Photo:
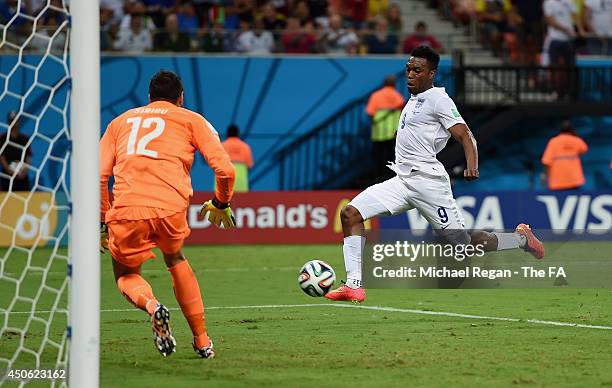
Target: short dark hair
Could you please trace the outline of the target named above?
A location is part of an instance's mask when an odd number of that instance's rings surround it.
[[[395,87],[397,82],[397,79],[395,75],[387,75],[389,76],[385,77],[383,84],[385,86],[391,86]]]
[[[165,70],[160,70],[151,78],[149,86],[149,97],[151,101],[165,100],[173,103],[177,102],[183,91],[183,87],[182,82],[179,76],[173,72]]]
[[[439,54],[430,47],[425,45],[417,46],[411,53],[412,58],[413,57],[426,59],[429,64],[431,69],[437,70],[439,64],[440,58]]]
[[[424,28],[427,29],[427,24],[425,22],[421,21],[417,22],[415,26],[415,30],[420,28]]]
[[[233,124],[230,124],[227,130],[227,137],[239,137],[239,129],[237,125]]]

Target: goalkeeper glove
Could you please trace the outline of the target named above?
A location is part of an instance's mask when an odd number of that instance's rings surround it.
[[[100,227],[100,253],[104,253],[109,250],[108,246],[109,244],[108,235],[108,228],[106,224],[101,222]]]
[[[235,227],[235,220],[230,207],[229,203],[224,204],[220,202],[215,198],[204,203],[200,211],[200,216],[205,217],[206,213],[209,213],[208,219],[211,223],[216,225],[218,227],[222,226],[227,229]]]

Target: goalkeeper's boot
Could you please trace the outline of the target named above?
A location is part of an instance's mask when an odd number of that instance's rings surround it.
[[[329,292],[325,295],[326,298],[335,301],[351,301],[355,303],[362,303],[365,299],[365,289],[361,288],[354,289],[349,287],[344,283],[342,286],[336,289]]]
[[[205,359],[210,358],[214,358],[215,354],[213,343],[210,339],[207,334],[204,334],[198,338],[194,338],[192,345],[194,350],[198,356]],[[203,344],[203,346],[198,346],[199,344]]]
[[[152,330],[154,335],[154,343],[159,352],[165,357],[170,355],[176,351],[176,342],[170,326],[170,312],[165,306],[158,303],[151,317]]]
[[[537,259],[541,259],[544,257],[545,251],[544,245],[542,243],[534,234],[528,224],[520,224],[516,227],[515,232],[524,236],[526,240],[523,250],[531,254]]]

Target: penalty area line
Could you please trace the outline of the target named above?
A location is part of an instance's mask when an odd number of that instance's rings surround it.
[[[322,307],[331,307],[375,311],[404,313],[420,315],[440,316],[479,320],[500,321],[520,323],[526,323],[538,325],[567,327],[593,329],[606,330],[612,330],[612,326],[583,324],[579,323],[550,321],[546,320],[490,316],[467,314],[449,312],[399,308],[391,307],[359,305],[336,303],[314,303],[312,304],[279,304],[257,305],[221,306],[211,306],[205,307],[205,310],[233,310],[266,309],[301,308]],[[2,310],[0,315],[7,314],[11,315],[14,314],[51,313],[52,311],[10,311]],[[100,313],[135,312],[142,311],[135,308],[125,309],[101,309]],[[180,308],[169,308],[169,310],[177,311]]]

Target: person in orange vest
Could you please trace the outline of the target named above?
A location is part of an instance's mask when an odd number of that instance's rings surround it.
[[[559,134],[549,140],[541,160],[542,163],[545,167],[545,174],[542,179],[546,181],[550,190],[566,190],[577,189],[585,184],[585,179],[581,163],[580,156],[588,151],[588,145],[575,133],[570,120],[564,120]]]
[[[254,165],[251,148],[247,143],[240,139],[239,134],[239,129],[234,123],[227,128],[227,139],[221,144],[229,155],[236,172],[236,179],[234,189],[235,192],[249,192],[249,185],[248,172]]]
[[[390,75],[384,79],[383,87],[372,94],[369,99],[366,108],[366,112],[372,119],[372,126],[371,139],[373,143],[372,155],[375,165],[375,173],[374,180],[378,182],[385,180],[394,175],[393,172],[386,167],[387,162],[395,160],[395,137],[402,109],[405,103],[404,97],[396,90],[396,76]]]

